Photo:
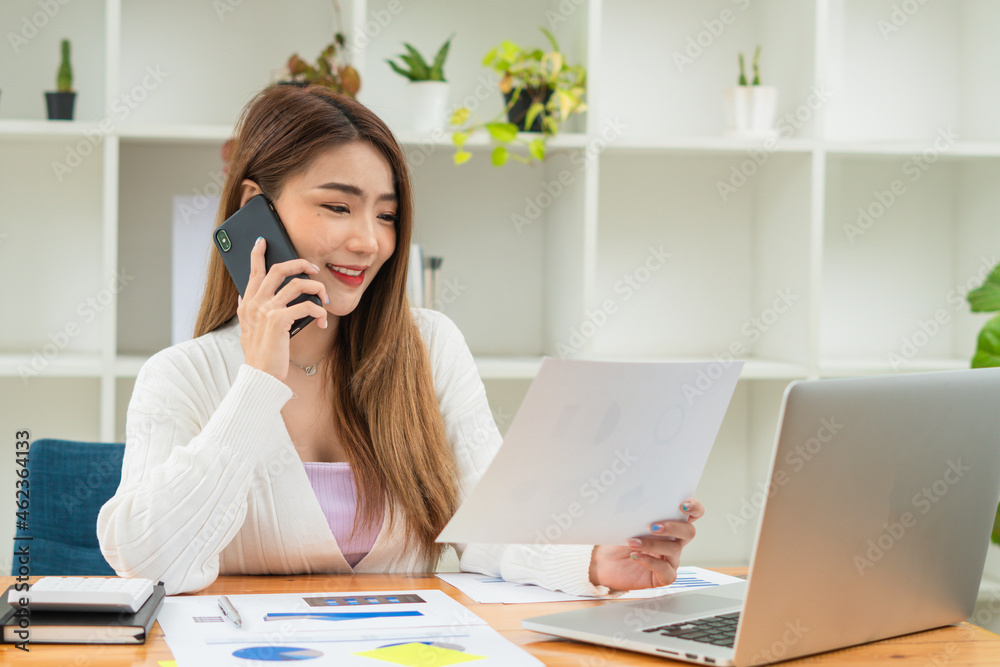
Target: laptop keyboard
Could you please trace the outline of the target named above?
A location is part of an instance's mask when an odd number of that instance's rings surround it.
[[[733,648],[740,613],[736,612],[711,617],[645,629],[646,633],[657,632],[664,636],[673,637],[726,647]]]

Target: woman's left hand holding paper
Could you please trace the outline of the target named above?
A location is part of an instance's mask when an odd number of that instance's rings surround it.
[[[671,584],[676,579],[682,550],[695,537],[695,529],[692,523],[704,514],[704,507],[698,500],[690,499],[681,504],[680,509],[687,520],[674,520],[658,521],[651,524],[649,534],[631,538],[626,545],[597,545],[593,551],[590,568],[590,580],[596,585],[603,585],[613,590],[630,590],[664,586]]]

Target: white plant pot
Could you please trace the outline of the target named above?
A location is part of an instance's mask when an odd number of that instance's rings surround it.
[[[777,108],[778,94],[777,88],[772,86],[753,86],[751,90],[751,104],[752,110],[751,129],[756,132],[766,132],[775,130],[775,121]]]
[[[777,87],[769,86],[737,86],[724,90],[727,116],[728,135],[739,137],[768,137],[777,135],[775,123],[778,95]]]
[[[446,110],[449,88],[448,82],[428,81],[421,81],[409,83],[409,92],[411,127],[416,133],[425,134],[437,130],[443,130],[446,126]]]
[[[746,132],[750,129],[751,119],[751,97],[749,87],[743,86],[738,86],[724,90],[728,130],[729,134]]]

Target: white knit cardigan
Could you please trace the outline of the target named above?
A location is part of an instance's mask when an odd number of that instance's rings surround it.
[[[100,511],[96,527],[103,555],[120,576],[164,580],[168,594],[200,590],[213,582],[219,574],[373,573],[425,571],[415,550],[405,548],[403,521],[389,529],[387,515],[372,550],[352,569],[342,554],[316,498],[279,412],[293,394],[281,380],[245,364],[236,317],[215,331],[161,351],[145,362],[138,375],[127,413],[125,453],[120,487]],[[436,395],[459,470],[460,497],[464,499],[489,465],[501,442],[475,363],[462,334],[450,319],[435,310],[413,309],[413,315],[428,349]],[[589,583],[591,546],[456,544],[461,569],[577,594],[601,596],[609,594],[608,588]]]

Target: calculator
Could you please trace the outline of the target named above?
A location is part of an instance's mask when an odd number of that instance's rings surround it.
[[[25,591],[9,590],[8,602],[11,606],[20,607],[22,600],[27,600],[29,609],[40,611],[63,611],[118,612],[135,613],[153,593],[155,581],[140,578],[66,577],[49,576],[40,578]]]

